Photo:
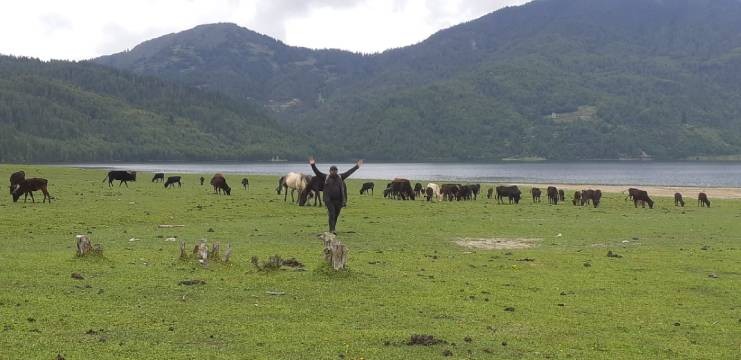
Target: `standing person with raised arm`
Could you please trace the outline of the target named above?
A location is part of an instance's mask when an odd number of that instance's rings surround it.
[[[316,160],[312,157],[309,162],[316,176],[322,179],[324,183],[323,198],[328,211],[328,217],[329,231],[336,235],[336,224],[341,211],[342,207],[346,206],[347,198],[346,184],[344,180],[356,171],[363,164],[363,160],[358,160],[353,168],[339,175],[338,170],[336,166],[331,166],[329,174],[322,173],[316,166]]]

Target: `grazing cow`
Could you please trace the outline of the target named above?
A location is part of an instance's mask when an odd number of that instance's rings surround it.
[[[16,188],[16,185],[20,184],[24,179],[25,181],[25,172],[23,171],[19,171],[12,174],[11,173],[10,180],[10,194],[12,194],[14,189]]]
[[[683,207],[685,206],[685,202],[684,201],[681,193],[678,192],[674,194],[674,200],[675,206],[679,206]]]
[[[582,190],[581,195],[581,206],[588,205],[592,204],[593,200],[594,192],[594,190],[590,189],[586,190]]]
[[[247,190],[249,185],[249,181],[246,177],[241,180],[242,187],[243,185],[244,190]]]
[[[499,204],[503,204],[503,197],[507,197],[509,201],[509,205],[510,204],[514,203],[518,205],[521,197],[521,192],[517,186],[496,186],[496,198]]]
[[[371,194],[372,195],[373,195],[374,187],[374,183],[372,182],[367,182],[363,184],[362,183],[362,187],[360,191],[360,195],[367,194],[370,190]]]
[[[627,195],[625,199],[626,202],[629,198],[631,201],[634,200],[636,194],[637,194],[642,190],[635,188],[629,188],[627,191]]]
[[[110,188],[112,187],[112,183],[117,180],[120,181],[119,186],[123,183],[128,187],[127,181],[136,181],[136,171],[109,171],[106,177],[103,181],[104,183],[107,177]]]
[[[531,192],[534,204],[536,202],[540,202],[541,194],[542,193],[540,189],[536,187],[535,187],[531,189]]]
[[[600,205],[602,194],[601,190],[597,189],[598,190],[594,190],[592,200],[593,206],[596,208]]]
[[[580,206],[582,205],[581,198],[581,192],[577,191],[575,191],[572,202],[574,206]]]
[[[550,186],[547,189],[547,193],[548,203],[553,205],[557,205],[559,200],[560,195],[558,190],[556,187]]]
[[[14,189],[12,193],[13,202],[17,202],[17,201],[21,195],[25,195],[24,200],[25,203],[29,194],[35,204],[35,200],[33,195],[33,191],[41,190],[44,195],[43,203],[48,199],[49,203],[51,203],[51,197],[48,192],[47,188],[48,182],[46,179],[40,178],[32,178],[30,179],[23,179],[20,183],[16,184]]]
[[[703,207],[710,207],[710,202],[706,193],[702,192],[700,192],[698,198],[698,206]]]
[[[560,189],[558,191],[559,200],[563,202],[565,202],[565,194],[564,190]]]
[[[165,188],[172,187],[176,184],[179,186],[177,187],[181,187],[181,176],[169,176],[164,184],[164,186]]]
[[[199,180],[200,180],[200,185],[203,186],[205,181],[205,179],[202,175]]]
[[[152,182],[157,182],[164,181],[164,173],[155,173],[152,179]]]
[[[472,184],[474,185],[470,185],[470,187],[473,197],[474,200],[477,200],[477,196],[478,196],[480,192],[481,186],[480,184]]]
[[[392,188],[390,183],[384,190],[383,194],[384,198],[392,198]]]
[[[321,177],[315,176],[309,176],[307,175],[309,179],[308,184],[299,194],[299,200],[298,202],[299,206],[304,206],[310,197],[314,197],[314,206],[322,206],[322,199],[321,194],[324,190],[324,182]]]
[[[427,201],[431,201],[431,198],[434,197],[438,202],[443,200],[442,199],[442,194],[439,185],[438,185],[434,183],[428,183],[426,189]]]
[[[391,192],[393,197],[394,195],[396,199],[403,200],[415,200],[415,193],[413,189],[409,180],[397,178],[392,181],[391,186]]]
[[[495,188],[489,188],[487,191],[487,199],[491,199],[493,195],[494,189]]]
[[[414,187],[415,196],[417,197],[421,197],[423,189],[422,184],[420,183],[416,183]]]
[[[636,209],[639,203],[641,204],[644,209],[647,202],[651,210],[653,207],[654,202],[653,201],[649,196],[647,192],[642,190],[636,190],[632,195],[634,203],[634,207],[635,205]]]
[[[443,184],[441,188],[441,193],[443,197],[443,201],[444,200],[452,201],[455,198],[458,193],[459,189],[462,186],[458,184]]]
[[[221,194],[222,192],[227,195],[230,195],[231,189],[228,185],[225,178],[223,174],[217,173],[212,178],[209,183],[213,186],[215,194]]]
[[[473,192],[472,185],[463,185],[459,186],[458,191],[455,196],[457,201],[466,200],[471,200],[473,197]]]

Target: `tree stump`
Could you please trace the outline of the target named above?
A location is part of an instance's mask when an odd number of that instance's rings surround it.
[[[227,261],[228,263],[232,253],[232,248],[229,242],[227,245],[227,248],[225,252],[222,260],[226,263]]]
[[[212,245],[212,249],[211,251],[208,255],[209,259],[212,259],[217,261],[220,260],[220,243],[216,242]]]
[[[345,269],[349,250],[346,246],[336,239],[336,235],[326,232],[319,237],[323,240],[324,246],[324,254],[325,260],[335,271]]]
[[[208,247],[205,241],[206,240],[200,240],[200,241],[194,248],[193,252],[196,256],[196,259],[201,263],[205,265],[207,263],[208,259]]]
[[[181,240],[179,244],[180,254],[180,259],[183,260],[187,260],[188,258],[188,254],[186,251],[186,245],[185,241]]]

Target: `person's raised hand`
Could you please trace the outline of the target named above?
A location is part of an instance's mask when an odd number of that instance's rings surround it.
[[[313,158],[315,157],[309,157],[309,163],[310,165],[314,165],[316,162],[317,161]]]
[[[358,160],[356,163],[357,166],[359,167],[363,165],[364,163],[365,162],[361,159],[362,160]]]

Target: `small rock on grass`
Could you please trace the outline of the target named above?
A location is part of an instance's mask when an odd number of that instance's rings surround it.
[[[197,279],[191,279],[187,280],[183,280],[178,283],[180,285],[192,286],[193,285],[205,285],[206,283],[205,281]]]
[[[83,275],[77,272],[73,272],[71,275],[71,278],[78,280],[83,280],[85,279]]]

